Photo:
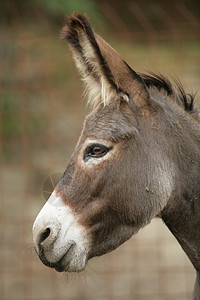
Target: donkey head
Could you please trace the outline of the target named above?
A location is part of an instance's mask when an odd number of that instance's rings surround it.
[[[162,134],[158,136],[158,130],[165,130],[160,127],[160,117],[163,111],[159,104],[151,98],[145,84],[140,76],[127,65],[113,48],[106,43],[102,38],[93,32],[86,17],[76,13],[68,18],[67,24],[62,33],[63,38],[67,40],[71,48],[75,62],[85,82],[89,101],[93,106],[92,111],[86,118],[81,136],[66,170],[51,196],[42,209],[36,219],[33,228],[34,243],[38,254],[43,263],[60,271],[82,271],[89,259],[111,251],[128,239],[162,210],[170,196],[172,184],[167,160],[164,156]]]

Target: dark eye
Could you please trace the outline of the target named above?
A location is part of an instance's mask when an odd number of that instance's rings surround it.
[[[99,158],[104,156],[111,148],[109,148],[103,145],[95,144],[96,145],[91,145],[87,147],[85,151],[84,158],[86,160],[91,157]]]

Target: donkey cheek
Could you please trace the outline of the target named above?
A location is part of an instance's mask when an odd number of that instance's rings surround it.
[[[137,232],[135,229],[125,225],[120,225],[122,226],[113,227],[113,230],[109,230],[109,232],[105,229],[107,228],[102,228],[101,232],[98,233],[94,232],[93,234],[91,251],[89,253],[89,258],[90,258],[103,255],[114,250],[129,239],[130,239],[133,234]]]

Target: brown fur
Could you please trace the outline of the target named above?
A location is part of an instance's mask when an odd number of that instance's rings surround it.
[[[88,255],[88,259],[111,251],[127,240],[141,228],[150,222],[153,217],[160,216],[174,235],[193,264],[199,275],[200,269],[200,125],[193,116],[194,109],[192,96],[188,96],[179,84],[172,84],[160,75],[139,75],[128,66],[115,51],[101,38],[93,32],[86,17],[76,13],[68,18],[67,25],[63,32],[63,36],[69,43],[83,75],[90,78],[88,82],[95,85],[96,90],[99,94],[92,111],[86,118],[81,136],[68,166],[56,189],[56,193],[60,195],[65,203],[71,207],[78,220],[86,229],[92,240],[92,246]],[[89,139],[108,142],[112,145],[111,155],[95,164],[84,160],[85,143]],[[194,299],[199,299],[199,276],[198,274],[195,288]],[[102,93],[102,77],[106,85],[106,102]]]

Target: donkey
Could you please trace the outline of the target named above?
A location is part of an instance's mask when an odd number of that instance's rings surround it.
[[[86,85],[88,100],[92,107],[91,111],[85,120],[82,132],[74,152],[66,169],[55,189],[35,220],[33,227],[33,239],[36,251],[42,262],[47,266],[59,272],[79,272],[84,269],[89,259],[110,252],[126,241],[155,217],[161,218],[178,241],[193,265],[197,273],[193,299],[200,299],[200,119],[198,110],[194,106],[194,96],[186,93],[178,80],[172,82],[161,75],[152,74],[148,75],[136,73],[119,55],[114,49],[92,30],[86,16],[74,12],[67,20],[62,33],[62,38],[68,41],[76,64]]]

